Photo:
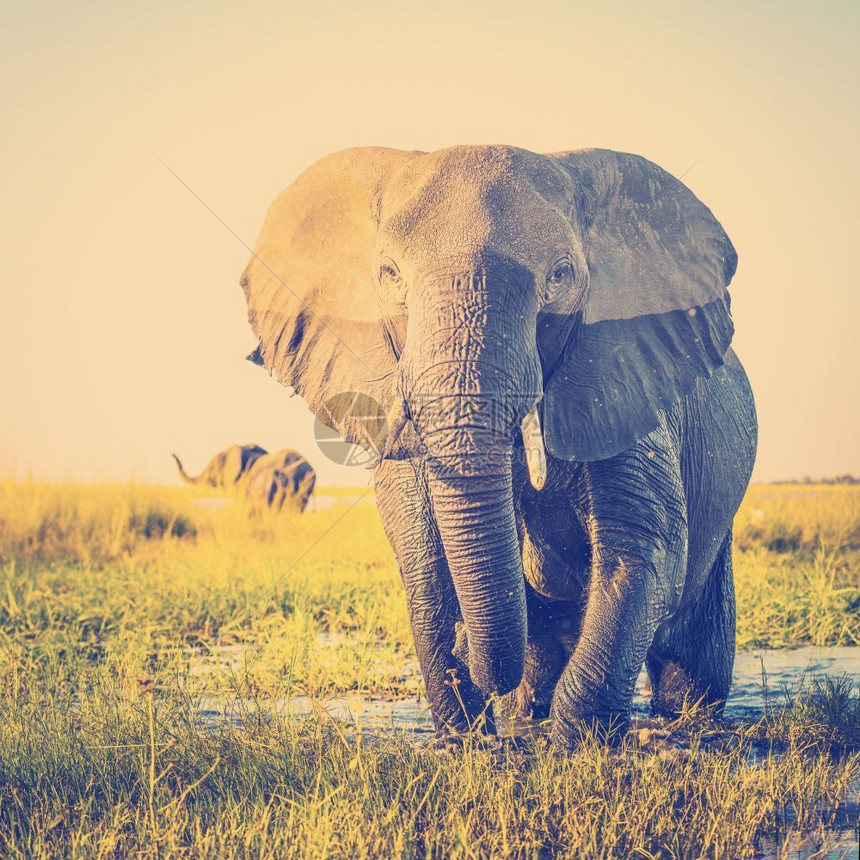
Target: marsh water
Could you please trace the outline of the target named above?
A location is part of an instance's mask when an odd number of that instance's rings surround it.
[[[355,694],[316,698],[300,694],[261,702],[229,695],[204,695],[199,698],[198,723],[205,730],[228,724],[240,728],[246,724],[248,714],[259,708],[298,720],[319,714],[383,742],[393,732],[421,744],[432,741],[433,731],[427,700],[417,693],[410,696],[391,697]],[[778,708],[819,675],[846,676],[860,686],[860,647],[813,647],[786,650],[756,649],[739,652],[735,659],[732,688],[725,710],[727,720],[756,720],[771,709]],[[860,808],[860,785],[855,784],[851,789],[841,826],[823,828],[813,837],[793,840],[762,838],[760,857],[799,860],[816,857],[839,858],[857,857],[856,835],[847,822],[856,821]],[[191,670],[202,674],[222,670],[241,675],[243,664],[260,649],[234,645],[224,647],[196,660],[197,666]],[[318,493],[311,497],[308,511],[326,511],[338,505],[374,502],[373,495],[357,492],[353,494]],[[647,675],[644,670],[638,680],[633,702],[633,729],[654,725],[650,712],[650,692],[647,686]],[[317,637],[317,645],[334,648],[349,641],[341,635],[325,633]],[[403,667],[416,683],[409,686],[420,689],[418,666],[415,662]],[[503,733],[511,728],[500,726]]]
[[[854,683],[860,685],[860,648],[852,647],[811,647],[777,650],[764,649],[739,652],[735,660],[732,690],[726,705],[725,716],[729,719],[754,719],[762,716],[766,708],[777,707],[803,685],[808,685],[816,675],[848,676]],[[390,728],[420,735],[432,733],[432,725],[427,701],[419,694],[405,699],[354,694],[320,699],[299,695],[266,703],[277,711],[299,717],[321,710],[334,719],[359,725],[369,730]],[[241,721],[241,713],[253,705],[221,696],[203,696],[199,713],[201,724],[210,726],[224,720]],[[207,658],[207,668],[239,666],[247,651],[240,646],[230,646]],[[644,670],[638,679],[633,705],[633,718],[646,718],[650,712],[650,694],[647,687],[647,675]]]
[[[741,651],[736,655],[732,688],[724,715],[730,719],[754,719],[760,717],[767,707],[777,706],[785,701],[786,694],[794,693],[817,674],[846,675],[860,686],[860,647],[817,647],[809,646],[795,649],[764,649]],[[300,695],[268,703],[280,711],[301,716],[320,709],[336,719],[378,729],[387,727],[420,733],[431,732],[431,722],[427,702],[421,696],[389,698],[356,694],[318,699]],[[374,503],[374,496],[360,487],[353,493],[316,492],[309,500],[307,511],[325,511],[342,504]],[[200,660],[198,669],[204,671],[220,668],[239,668],[250,650],[242,646],[226,646]],[[205,696],[201,703],[200,718],[202,723],[210,725],[224,719],[238,719],[234,711],[236,704],[225,697]],[[633,702],[633,718],[646,718],[650,711],[650,693],[647,687],[647,676],[644,668],[638,680]],[[341,641],[337,635],[325,633],[318,637],[319,645],[336,646]],[[195,503],[215,507],[231,503],[233,499],[205,498]],[[416,663],[408,667],[410,673],[417,676],[418,668]]]
[[[735,661],[732,692],[726,704],[725,717],[730,720],[760,718],[767,709],[778,707],[817,675],[847,676],[860,686],[860,647],[805,647],[785,650],[751,650],[738,653]],[[265,709],[298,719],[319,714],[384,741],[393,732],[421,744],[432,741],[433,730],[427,702],[420,694],[405,698],[388,698],[366,695],[350,695],[319,699],[298,695],[264,702]],[[856,821],[860,808],[860,785],[853,785],[841,825],[822,828],[815,836],[768,838],[762,840],[760,857],[770,860],[808,860],[821,857],[840,859],[857,857],[854,832],[849,822]],[[239,727],[258,706],[248,700],[205,695],[200,701],[199,719],[201,727],[212,729],[226,722]],[[233,671],[240,668],[248,654],[245,646],[229,646],[206,658],[207,665],[197,667],[203,672],[218,668]],[[633,705],[633,728],[650,725],[650,695],[647,688],[647,674],[643,671],[638,680]],[[335,648],[343,639],[337,635],[321,634],[320,644]],[[413,675],[418,672],[417,664],[408,668]]]

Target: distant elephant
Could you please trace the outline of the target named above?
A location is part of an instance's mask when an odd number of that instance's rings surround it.
[[[721,707],[730,688],[735,642],[735,603],[732,574],[732,520],[749,482],[756,450],[757,422],[749,380],[730,346],[733,331],[727,287],[736,269],[736,251],[715,217],[681,182],[642,157],[604,149],[541,155],[508,146],[460,146],[430,153],[361,147],[324,158],[296,179],[271,206],[242,282],[259,345],[251,357],[300,394],[320,419],[352,442],[381,439],[374,474],[379,510],[405,584],[414,640],[438,731],[494,730],[490,693],[502,695],[513,710],[552,718],[553,743],[571,749],[586,726],[614,739],[626,730],[637,674],[647,664],[656,712],[671,714],[695,699]],[[373,409],[355,409],[356,392],[390,419],[373,424]]]
[[[222,489],[236,489],[243,492],[251,499],[277,511],[285,507],[303,512],[314,489],[316,477],[313,468],[303,456],[294,450],[286,449],[270,454],[262,447],[255,445],[232,445],[214,456],[199,476],[191,477],[186,473],[178,456],[173,454],[182,478],[189,484],[203,484]]]

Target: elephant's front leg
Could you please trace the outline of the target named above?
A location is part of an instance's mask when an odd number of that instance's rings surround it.
[[[628,452],[611,459],[587,465],[584,519],[592,540],[593,556],[587,600],[580,635],[572,655],[559,680],[553,700],[553,742],[564,748],[575,747],[584,730],[596,730],[605,737],[616,738],[626,730],[635,684],[656,631],[680,593],[686,561],[687,537],[685,510],[676,446],[667,428],[659,428]]]
[[[396,556],[404,584],[415,645],[437,732],[463,733],[476,728],[487,732],[494,732],[492,712],[483,693],[472,683],[466,662],[468,652],[463,635],[459,605],[436,526],[420,460],[385,460],[374,472],[378,506],[385,531]]]

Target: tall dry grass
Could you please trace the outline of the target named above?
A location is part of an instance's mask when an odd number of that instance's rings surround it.
[[[860,759],[849,750],[860,720],[858,693],[837,680],[810,686],[787,707],[772,707],[765,720],[731,728],[692,714],[663,749],[643,744],[634,732],[617,751],[589,743],[571,757],[558,758],[538,740],[533,751],[475,746],[440,752],[391,731],[371,733],[355,722],[337,723],[319,709],[303,720],[291,716],[282,703],[295,695],[414,697],[420,689],[402,587],[372,504],[343,504],[299,517],[252,514],[238,502],[218,506],[198,490],[139,487],[62,487],[4,484],[0,486],[0,853],[9,856],[398,856],[743,857],[801,836],[831,844],[848,825],[850,793],[860,780]],[[811,643],[849,644],[858,638],[857,489],[753,488],[737,520],[738,641],[778,646]]]
[[[752,646],[789,647],[800,644],[823,645],[860,645],[860,486],[768,485],[751,487],[735,520],[735,577],[738,608],[738,647]]]

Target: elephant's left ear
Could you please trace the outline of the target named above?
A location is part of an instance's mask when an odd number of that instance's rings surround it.
[[[580,214],[589,271],[589,285],[582,318],[559,365],[546,385],[544,411],[546,446],[553,455],[566,460],[590,461],[608,458],[627,449],[658,426],[661,411],[671,407],[692,390],[698,378],[707,377],[722,364],[733,335],[727,287],[736,269],[737,256],[729,239],[708,208],[680,181],[642,157],[605,150],[590,150],[549,156],[565,168],[579,193]]]
[[[394,401],[392,385],[396,363],[376,289],[375,250],[378,227],[378,201],[392,175],[420,153],[370,147],[346,150],[323,158],[303,173],[271,204],[252,256],[241,280],[247,301],[249,321],[260,343],[249,358],[301,395],[317,418],[348,440],[372,449],[386,428],[383,412],[388,414]]]

